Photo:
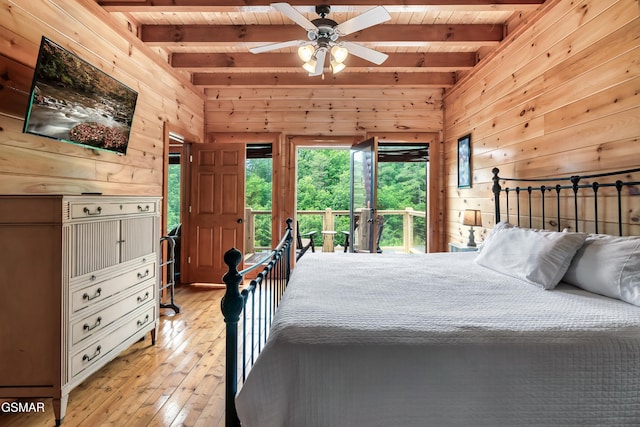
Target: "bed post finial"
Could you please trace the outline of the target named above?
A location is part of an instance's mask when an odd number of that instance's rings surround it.
[[[237,268],[241,262],[243,257],[241,252],[234,247],[224,254],[224,262],[228,265],[228,270],[222,279],[226,286],[226,291],[221,302],[221,310],[223,314],[226,325],[226,349],[238,349],[238,322],[244,306],[244,298],[240,293],[239,287],[243,279]],[[225,416],[226,426],[240,426],[234,402],[237,391],[237,366],[238,362],[235,352],[227,351],[226,353]]]
[[[493,185],[492,190],[494,194],[495,212],[495,225],[500,221],[500,197],[501,187],[499,183],[499,168],[492,168],[493,178]]]
[[[237,268],[242,260],[242,253],[234,247],[224,254],[224,261],[228,267],[228,271],[223,275],[222,279],[226,286],[226,291],[221,303],[222,311],[226,322],[237,322],[243,307],[243,299],[240,294],[239,287],[243,279]]]

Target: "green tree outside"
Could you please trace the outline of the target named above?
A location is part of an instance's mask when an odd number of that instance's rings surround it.
[[[272,160],[267,158],[262,159],[247,159],[246,164],[245,195],[245,206],[252,208],[254,210],[271,210],[272,206]],[[255,245],[258,247],[271,247],[271,215],[257,215],[255,218]]]
[[[180,224],[180,191],[181,187],[180,182],[180,173],[181,169],[180,164],[169,164],[168,176],[167,221],[167,231],[171,230]]]
[[[337,149],[299,149],[298,154],[298,175],[297,210],[323,210],[328,207],[334,210],[348,210],[350,202],[350,151]],[[410,163],[406,162],[398,163],[378,163],[378,210],[402,210],[410,206],[417,211],[426,211],[426,163],[420,162]],[[401,246],[403,237],[403,221],[401,215],[388,215],[385,219],[385,226],[381,241],[381,246]],[[305,215],[299,217],[301,231],[322,230],[322,215]],[[425,222],[423,218],[414,218],[414,245],[424,244]],[[349,216],[338,216],[335,222],[336,231],[349,230]],[[342,239],[339,235],[337,242],[342,244]]]

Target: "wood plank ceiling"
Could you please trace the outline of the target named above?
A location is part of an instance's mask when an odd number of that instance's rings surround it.
[[[323,76],[310,77],[304,70],[294,48],[259,54],[249,53],[248,48],[291,40],[306,40],[306,31],[270,6],[271,0],[96,0],[119,23],[135,31],[139,38],[177,71],[184,74],[207,95],[206,110],[206,132],[280,132],[310,135],[352,135],[370,132],[431,132],[441,130],[442,118],[441,110],[442,94],[500,44],[502,40],[519,26],[526,24],[527,17],[543,4],[545,0],[383,0],[352,0],[332,2],[329,17],[340,24],[380,4],[386,8],[393,19],[342,38],[388,54],[389,58],[379,66],[351,55],[345,60],[346,70],[334,75],[327,67]],[[295,0],[288,2],[310,20],[317,18],[314,2]]]

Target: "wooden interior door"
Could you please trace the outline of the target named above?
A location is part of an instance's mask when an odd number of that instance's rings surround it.
[[[187,260],[188,282],[222,283],[222,277],[228,269],[223,261],[224,252],[233,247],[244,253],[244,226],[243,222],[245,198],[245,167],[246,149],[243,143],[226,143],[222,144],[191,144],[190,203],[187,214],[189,218]]]

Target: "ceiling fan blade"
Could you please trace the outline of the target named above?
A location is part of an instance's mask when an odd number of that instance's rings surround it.
[[[308,42],[302,40],[291,40],[293,41],[282,42],[270,44],[265,45],[251,48],[248,50],[252,53],[257,54],[271,51],[296,46],[300,46]]]
[[[309,76],[315,76],[322,75],[324,70],[324,65],[326,57],[327,52],[325,48],[322,48],[317,50],[316,57],[316,61],[317,61],[315,70],[313,73],[309,73]]]
[[[347,49],[349,53],[371,62],[379,65],[383,63],[388,57],[388,55],[366,47],[362,45],[352,42],[344,41],[340,44]]]
[[[272,3],[271,6],[289,18],[308,31],[316,31],[317,27],[308,19],[289,4],[283,2],[281,3]]]
[[[381,6],[378,6],[359,15],[336,26],[334,30],[341,36],[347,35],[361,30],[387,21],[392,18],[385,8]]]

